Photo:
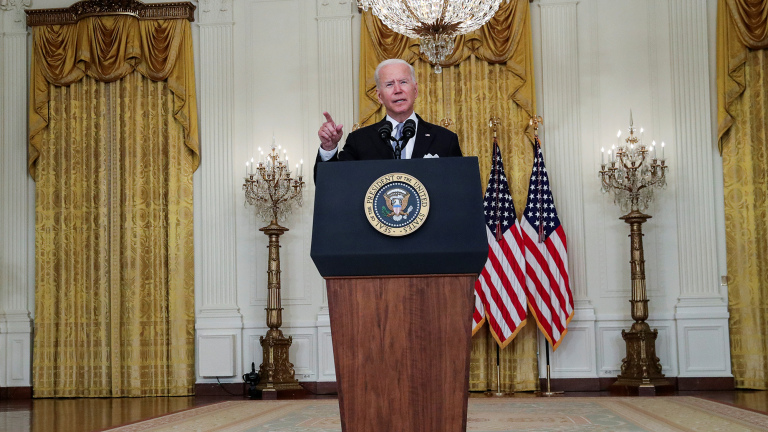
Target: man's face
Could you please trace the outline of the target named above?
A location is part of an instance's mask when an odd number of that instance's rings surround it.
[[[379,79],[380,85],[377,89],[378,100],[386,107],[387,114],[401,123],[412,114],[415,100],[418,94],[418,90],[417,83],[412,79],[409,66],[402,64],[391,64],[381,68],[379,72]]]

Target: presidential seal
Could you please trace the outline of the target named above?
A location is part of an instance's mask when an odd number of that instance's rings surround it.
[[[423,184],[411,175],[402,173],[391,173],[383,176],[376,180],[369,188],[365,196],[364,210],[366,218],[377,231],[390,236],[403,236],[411,233],[421,227],[428,214],[430,205],[428,194]]]

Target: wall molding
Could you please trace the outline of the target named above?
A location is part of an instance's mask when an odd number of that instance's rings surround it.
[[[200,168],[200,180],[195,186],[202,190],[200,204],[195,207],[195,216],[201,219],[199,232],[196,236],[196,251],[202,258],[195,292],[199,309],[196,314],[196,369],[198,382],[211,379],[200,374],[224,374],[231,378],[242,378],[242,320],[237,293],[237,271],[236,248],[237,236],[235,188],[233,184],[234,118],[234,80],[233,21],[232,2],[228,0],[202,0],[199,15],[199,91],[201,149],[204,155]],[[223,355],[229,366],[221,369],[217,366]],[[205,346],[215,347],[219,349],[200,349]]]
[[[0,204],[0,258],[0,387],[24,388],[31,385],[32,353],[32,321],[29,309],[30,296],[34,291],[34,280],[29,278],[34,265],[34,260],[30,261],[30,252],[35,247],[29,233],[34,230],[34,220],[30,214],[29,175],[27,171],[27,29],[23,18],[25,10],[31,3],[27,0],[11,0],[1,9],[0,18],[0,100],[5,109],[0,120]]]

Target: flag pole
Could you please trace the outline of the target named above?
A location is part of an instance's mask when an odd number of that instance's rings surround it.
[[[551,370],[549,349],[550,343],[547,339],[545,345],[546,367],[546,382],[547,390],[535,392],[536,395],[540,397],[549,397],[563,395],[564,391],[551,391],[551,376],[550,372]],[[540,116],[533,116],[529,121],[529,125],[533,127],[534,131],[534,150],[537,140],[540,146],[543,146],[538,136],[538,132],[540,125],[543,125],[543,118]],[[539,241],[543,242],[543,224],[539,230]]]
[[[501,390],[500,369],[500,348],[497,342],[496,346],[497,350],[496,351],[496,360],[497,384],[497,389],[495,392],[491,390],[486,392],[485,395],[489,397],[501,397],[510,396],[514,394],[514,392],[504,392]]]
[[[489,397],[504,397],[513,395],[515,391],[507,392],[503,392],[501,388],[500,369],[500,351],[501,349],[498,342],[496,344],[496,361],[497,383],[497,388],[495,392],[491,390],[486,392],[485,395]],[[489,121],[489,126],[493,131],[493,141],[495,145],[497,142],[497,134],[498,128],[501,123],[501,119],[496,116],[492,116]],[[501,233],[500,220],[498,220],[496,231],[497,241],[501,241]],[[497,198],[498,200],[498,193]]]
[[[551,391],[550,368],[550,362],[549,347],[550,345],[547,339],[545,344],[546,362],[546,369],[547,391],[543,391],[535,392],[536,396],[543,397],[547,397],[560,396],[565,393],[562,391]]]

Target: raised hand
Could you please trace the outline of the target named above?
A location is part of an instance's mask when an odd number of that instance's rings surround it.
[[[321,141],[321,146],[324,150],[329,151],[336,148],[343,134],[343,124],[336,124],[328,112],[324,112],[323,114],[327,120],[321,126],[318,132],[318,135]]]

